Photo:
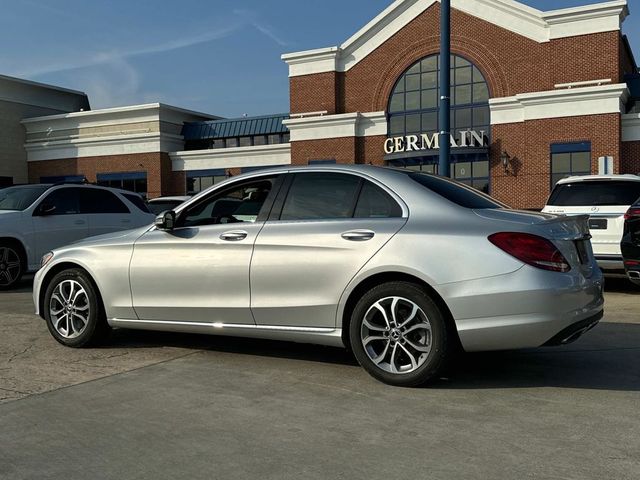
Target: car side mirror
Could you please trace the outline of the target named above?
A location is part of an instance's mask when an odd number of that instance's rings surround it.
[[[160,230],[166,231],[170,231],[174,229],[175,225],[176,215],[174,211],[165,211],[157,216],[154,223],[156,227]]]
[[[51,215],[55,212],[56,208],[56,206],[52,204],[45,202],[44,202],[38,207],[37,214],[37,215],[42,216],[46,216]]]

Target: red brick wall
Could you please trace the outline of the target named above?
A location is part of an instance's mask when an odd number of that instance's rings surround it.
[[[335,71],[313,75],[294,77],[290,78],[290,109],[291,113],[304,113],[311,112],[326,111],[330,114],[338,113],[336,105],[337,93],[337,75]]]
[[[620,114],[606,114],[583,117],[576,117],[538,120],[515,124],[495,125],[492,128],[491,165],[491,192],[494,197],[516,208],[543,208],[550,191],[550,144],[586,141],[592,141],[592,173],[598,173],[598,157],[610,155],[614,157],[615,172],[619,173],[621,164],[620,129]],[[506,174],[500,160],[500,154],[506,150],[512,158],[516,171]]]
[[[631,141],[629,142],[622,142],[622,164],[620,173],[627,174],[640,174],[640,141]]]
[[[489,84],[492,97],[510,96],[519,93],[550,90],[558,83],[611,78],[615,82],[620,80],[621,38],[620,32],[608,32],[558,39],[542,44],[457,10],[452,10],[452,51],[467,58],[476,64],[484,74]],[[347,72],[336,74],[332,72],[291,78],[291,111],[295,113],[324,110],[332,113],[386,111],[389,96],[397,79],[407,68],[420,59],[439,51],[439,2],[420,15],[373,52]]]
[[[89,157],[84,157],[76,159],[67,159],[32,162],[28,163],[29,175],[29,181],[33,183],[39,182],[41,177],[67,175],[84,175],[90,183],[97,182],[97,173],[146,172],[147,176],[148,197],[153,198],[164,195],[184,194],[186,186],[184,172],[171,172],[171,162],[167,153],[143,153],[137,154]]]
[[[291,157],[293,165],[307,165],[310,160],[324,160],[335,159],[338,164],[353,164],[356,157],[356,147],[357,141],[356,137],[348,137],[346,138],[339,138],[319,140],[292,142],[291,147]]]

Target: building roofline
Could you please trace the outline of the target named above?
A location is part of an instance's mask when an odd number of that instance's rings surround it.
[[[556,39],[601,32],[619,30],[629,12],[627,0],[614,0],[582,6],[545,11],[541,11],[514,0],[452,0],[452,7],[456,9],[538,42],[543,43]],[[347,40],[339,46],[284,54],[281,58],[290,66],[290,77],[334,71],[348,71],[418,16],[440,0],[396,0],[388,7]]]
[[[46,116],[35,117],[22,120],[21,123],[26,124],[52,120],[80,118],[129,112],[158,109],[156,110],[166,109],[180,113],[208,118],[216,120],[221,118],[213,115],[185,109],[162,103],[151,103],[149,104],[144,104],[110,108],[69,113]]]
[[[205,123],[209,124],[218,123],[232,122],[245,121],[257,120],[270,118],[274,118],[289,117],[290,113],[282,113],[270,114],[254,116],[241,117],[227,118],[219,118],[211,120],[207,120],[200,122],[186,122],[187,124],[194,123]]]
[[[3,80],[35,87],[48,89],[71,94],[83,96],[88,96],[85,92],[80,91],[58,86],[48,84],[25,79],[0,74],[0,80]]]

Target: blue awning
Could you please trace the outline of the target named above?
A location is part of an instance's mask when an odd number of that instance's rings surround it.
[[[229,119],[200,122],[186,122],[183,127],[182,134],[186,141],[233,138],[248,136],[282,134],[289,133],[288,129],[283,123],[284,120],[289,119],[289,114],[278,114],[258,117],[245,117],[237,119]]]

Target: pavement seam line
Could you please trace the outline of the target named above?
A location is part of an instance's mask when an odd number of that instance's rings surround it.
[[[44,392],[29,394],[24,397],[11,400],[0,404],[0,409],[5,405],[7,405],[34,397],[43,396],[55,392],[95,382],[116,376],[138,371],[147,368],[182,359],[197,354],[205,352],[207,350],[198,350],[196,351],[187,353],[183,355],[174,358],[168,359],[142,366],[122,372],[114,373],[75,384],[62,386],[51,390],[48,390]]]

